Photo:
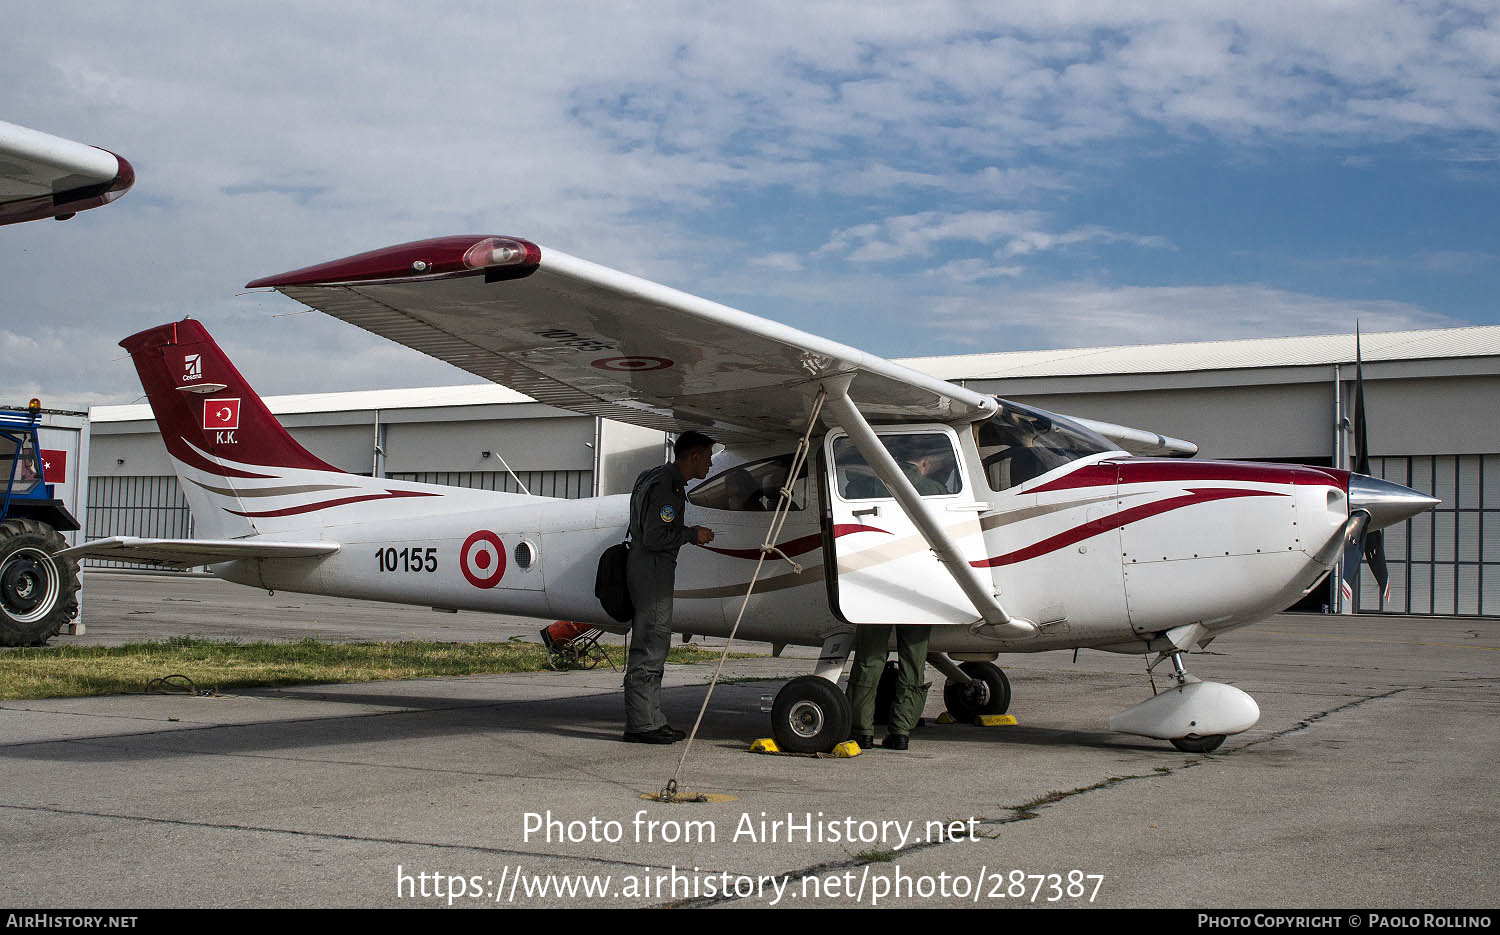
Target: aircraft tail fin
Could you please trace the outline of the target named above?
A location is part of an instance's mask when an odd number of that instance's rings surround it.
[[[311,454],[289,434],[200,323],[189,319],[144,330],[120,342],[132,357],[195,521],[196,535],[214,539],[235,539],[319,523],[312,514],[334,507],[363,501],[438,494],[406,489],[393,489],[387,480],[349,474]]]

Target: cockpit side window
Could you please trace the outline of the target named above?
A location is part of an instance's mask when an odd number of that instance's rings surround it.
[[[5,494],[6,484],[11,484],[11,492],[15,494],[27,493],[41,482],[41,472],[39,468],[38,454],[29,436],[18,439],[6,433],[0,433],[0,495]]]
[[[1063,418],[1002,400],[1002,409],[989,420],[975,426],[976,439],[988,485],[997,492],[1019,486],[1054,469],[1086,456],[1116,450],[1116,446],[1100,436]]]
[[[921,496],[941,496],[957,494],[962,490],[962,480],[957,468],[957,460],[949,435],[932,432],[881,435],[880,440]],[[893,496],[865,460],[848,437],[840,437],[832,444],[838,494],[843,500],[888,499]]]
[[[688,493],[687,499],[696,506],[727,511],[768,512],[775,510],[794,455],[787,454],[734,466],[704,481]],[[803,510],[807,502],[807,464],[805,460],[792,488],[794,496],[789,510]]]

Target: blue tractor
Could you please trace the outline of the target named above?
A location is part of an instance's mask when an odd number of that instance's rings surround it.
[[[79,567],[76,561],[55,554],[68,545],[59,532],[79,530],[79,524],[47,483],[38,435],[41,419],[41,403],[34,398],[26,410],[0,408],[0,483],[4,483],[0,509],[0,646],[27,646],[43,644],[78,614]]]

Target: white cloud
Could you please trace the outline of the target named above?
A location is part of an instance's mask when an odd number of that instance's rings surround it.
[[[816,251],[817,255],[841,255],[856,263],[884,262],[895,259],[930,256],[940,244],[965,243],[987,245],[1000,243],[997,256],[1014,257],[1092,242],[1132,244],[1143,247],[1163,248],[1170,245],[1160,236],[1119,233],[1096,225],[1053,233],[1041,228],[1046,218],[1038,211],[971,211],[958,213],[927,212],[887,218],[882,222],[864,224],[834,232],[828,241]]]
[[[136,163],[138,186],[118,204],[60,224],[0,228],[0,280],[6,284],[5,331],[40,343],[3,383],[131,395],[134,376],[105,367],[118,336],[191,312],[250,347],[266,341],[265,393],[410,382],[411,358],[385,357],[374,341],[312,315],[266,322],[290,301],[235,297],[247,279],[372,247],[463,230],[527,236],[594,260],[704,293],[748,264],[800,276],[745,286],[779,314],[830,322],[858,296],[832,260],[845,257],[867,270],[890,258],[922,256],[909,275],[851,281],[892,296],[970,308],[966,284],[1016,279],[1022,258],[1096,243],[1167,247],[1162,234],[1059,218],[1061,203],[1091,190],[1094,166],[1127,158],[1139,141],[1219,140],[1233,153],[1286,141],[1345,149],[1369,142],[1419,139],[1487,171],[1500,125],[1500,17],[1458,6],[1376,0],[1304,0],[1226,7],[1197,3],[924,4],[919,10],[857,3],[622,7],[606,5],[451,6],[439,17],[390,0],[357,4],[209,5],[94,5],[62,19],[40,4],[10,11],[0,81],[10,92],[6,119],[113,148]],[[799,289],[810,305],[786,309],[771,289]],[[853,315],[858,333],[832,337],[886,340]],[[321,365],[280,348],[322,348]],[[741,206],[771,205],[745,221]]]
[[[1240,338],[1352,332],[1357,318],[1365,331],[1452,327],[1463,323],[1405,302],[1349,300],[1304,294],[1258,285],[1108,287],[1091,284],[1073,284],[948,298],[938,304],[931,319],[944,338],[956,345],[988,350],[1101,346],[1200,341]]]

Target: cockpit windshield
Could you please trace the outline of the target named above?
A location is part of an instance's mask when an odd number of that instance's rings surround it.
[[[1010,489],[1082,457],[1118,450],[1118,446],[1092,431],[1063,417],[1000,399],[1000,411],[989,420],[975,426],[976,438],[989,487],[995,491]]]

